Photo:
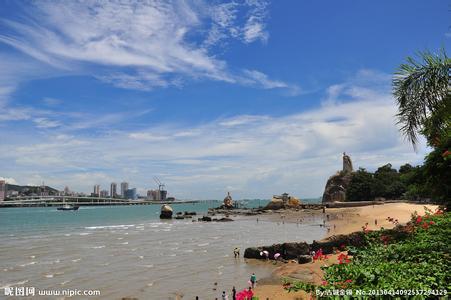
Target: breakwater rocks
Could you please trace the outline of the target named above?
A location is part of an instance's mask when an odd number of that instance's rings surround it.
[[[276,209],[271,209],[267,207],[251,208],[224,209],[220,207],[216,208],[211,208],[207,211],[209,216],[213,216],[217,214],[231,215],[254,216],[264,214],[270,214],[276,211],[282,212],[285,211],[289,211],[312,210],[321,210],[327,206],[323,204],[299,204],[298,206],[294,207],[285,206],[281,207],[277,207]]]
[[[292,243],[274,244],[270,246],[256,247],[246,248],[244,253],[244,257],[247,258],[262,259],[266,259],[266,256],[260,254],[261,252],[266,251],[269,253],[268,259],[274,259],[274,255],[278,252],[283,259],[297,259],[301,255],[309,255],[310,251],[309,252],[310,246],[305,242],[301,242],[297,243]]]
[[[268,259],[274,259],[274,254],[279,253],[281,258],[285,260],[297,259],[299,263],[305,263],[311,261],[311,252],[321,249],[325,255],[333,253],[334,249],[340,249],[342,245],[351,246],[357,246],[357,247],[365,245],[366,241],[363,232],[355,232],[348,235],[337,235],[318,241],[313,241],[313,243],[309,244],[305,242],[295,242],[279,244],[274,244],[270,246],[266,246],[246,248],[244,254],[244,258],[259,259],[266,259],[266,256],[259,254],[266,250],[269,254]]]
[[[203,222],[229,222],[234,220],[232,219],[227,217],[219,218],[213,218],[209,216],[203,216],[202,218],[198,218],[198,221]]]

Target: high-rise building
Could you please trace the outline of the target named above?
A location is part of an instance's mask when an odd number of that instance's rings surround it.
[[[150,200],[159,200],[159,198],[160,194],[158,190],[148,190],[147,193],[147,199]]]
[[[111,182],[110,189],[110,197],[112,198],[116,198],[117,196],[117,184],[113,182],[112,184]]]
[[[0,180],[0,201],[2,201],[6,198],[7,192],[6,185],[6,181],[4,180]]]
[[[67,195],[65,196],[70,195],[70,190],[68,186],[65,186],[64,191],[64,195]]]
[[[125,198],[125,194],[128,189],[129,185],[128,186],[128,182],[122,182],[121,185],[121,197],[124,198]]]
[[[137,194],[136,188],[131,188],[133,189],[129,189],[125,191],[125,197],[123,198],[128,199],[134,200],[138,199]]]
[[[101,190],[100,193],[100,197],[104,198],[108,197],[108,191],[106,190]]]
[[[93,194],[95,197],[100,197],[100,185],[96,184],[98,185],[94,185]]]

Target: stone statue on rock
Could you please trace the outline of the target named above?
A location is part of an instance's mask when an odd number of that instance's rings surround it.
[[[344,151],[343,154],[343,170],[341,171],[349,173],[353,172],[353,167],[352,162],[350,156],[348,156]]]
[[[326,185],[322,200],[323,203],[332,202],[342,202],[346,201],[346,191],[350,183],[352,175],[353,169],[353,165],[350,156],[343,152],[343,170],[334,175],[329,178]]]
[[[227,192],[227,196],[224,198],[224,202],[223,206],[222,204],[223,208],[229,208],[227,209],[233,208],[233,203],[232,196],[230,196],[230,192]]]

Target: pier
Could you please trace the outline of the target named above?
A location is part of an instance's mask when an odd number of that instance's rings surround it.
[[[198,203],[199,200],[162,201],[148,200],[134,200],[114,198],[88,197],[78,196],[26,196],[22,197],[18,197],[13,200],[0,201],[0,208],[11,207],[46,207],[61,206],[64,204],[68,204],[76,206],[102,206],[125,205],[141,205],[164,204]]]

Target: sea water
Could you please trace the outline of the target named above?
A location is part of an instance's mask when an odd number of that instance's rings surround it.
[[[54,290],[72,289],[83,290],[99,290],[101,294],[94,299],[118,299],[129,296],[145,299],[174,299],[176,295],[182,295],[184,299],[193,299],[198,296],[202,299],[219,299],[223,290],[230,292],[233,285],[238,289],[246,287],[249,276],[254,272],[260,278],[269,276],[272,269],[271,263],[233,258],[233,249],[239,246],[242,255],[247,247],[290,241],[311,241],[324,235],[324,229],[317,225],[322,221],[313,219],[302,224],[294,224],[259,221],[254,217],[237,217],[234,222],[216,223],[192,222],[192,219],[176,220],[159,220],[159,205],[139,205],[135,206],[112,206],[82,207],[77,211],[59,211],[50,207],[22,208],[0,208],[0,299],[5,287],[12,286]],[[180,204],[172,205],[175,212],[196,211],[199,216],[207,212],[208,208],[220,206],[218,201],[207,201],[194,204]],[[264,205],[267,201],[253,200],[245,203],[250,207]]]

